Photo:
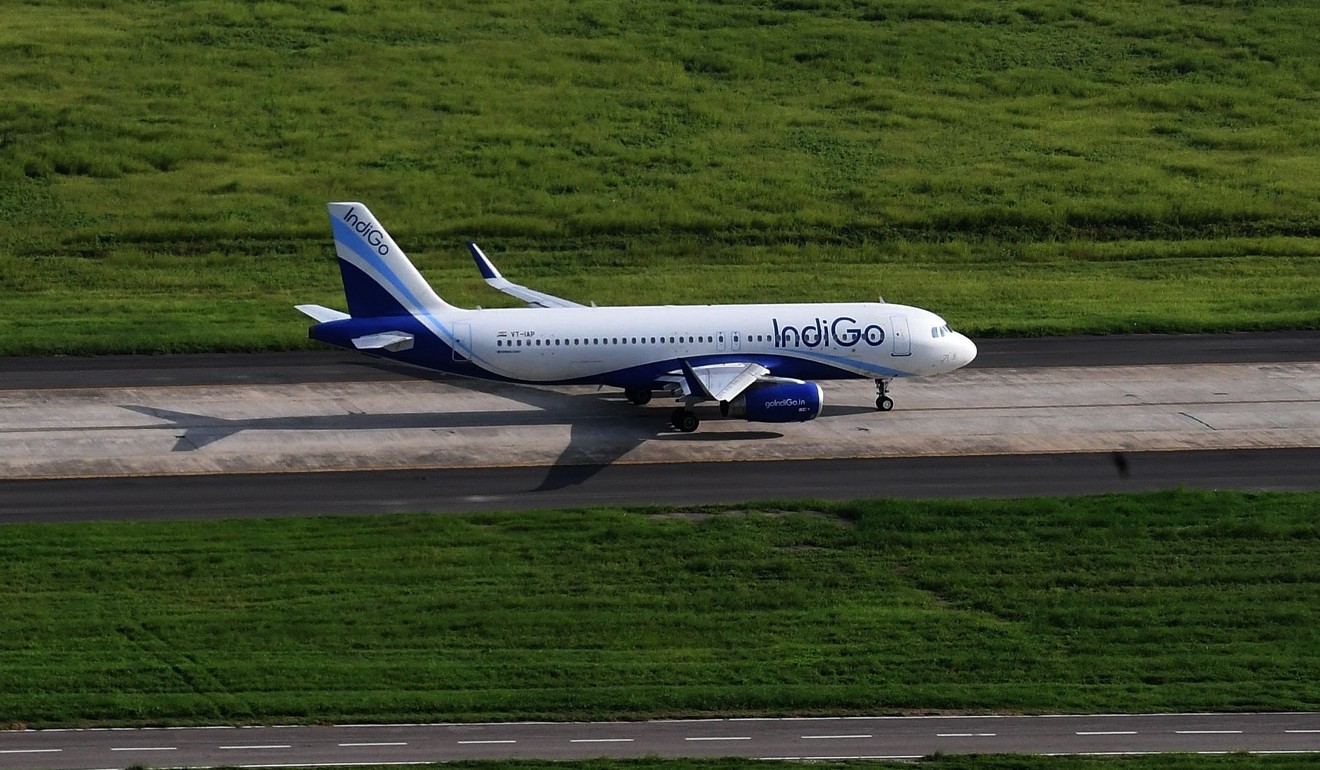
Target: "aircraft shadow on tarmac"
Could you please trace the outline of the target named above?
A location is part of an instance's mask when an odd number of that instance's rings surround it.
[[[782,439],[783,434],[766,431],[742,431],[679,433],[668,428],[665,419],[668,409],[640,408],[611,393],[568,394],[539,388],[448,377],[371,362],[377,368],[406,373],[414,379],[430,379],[447,385],[487,393],[525,404],[529,409],[455,413],[431,412],[379,414],[354,413],[350,414],[231,419],[138,405],[121,405],[125,409],[167,422],[170,429],[182,429],[172,450],[178,452],[196,451],[240,432],[253,430],[306,431],[341,431],[407,429],[430,429],[569,425],[571,440],[549,468],[546,478],[531,492],[548,491],[582,483],[646,441],[658,439],[670,441],[740,441]]]

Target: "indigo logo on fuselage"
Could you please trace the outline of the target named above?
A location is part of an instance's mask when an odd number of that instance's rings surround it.
[[[855,347],[860,343],[873,347],[881,345],[885,339],[885,333],[882,327],[876,324],[859,326],[854,318],[842,316],[829,321],[817,317],[813,323],[800,327],[785,325],[781,326],[778,319],[772,319],[775,346],[780,348],[791,347],[804,347],[811,348],[835,346],[840,347]]]
[[[369,245],[373,247],[380,256],[386,256],[389,252],[389,247],[385,240],[385,233],[370,222],[363,220],[356,215],[356,208],[351,208],[343,217],[343,221],[362,237]]]

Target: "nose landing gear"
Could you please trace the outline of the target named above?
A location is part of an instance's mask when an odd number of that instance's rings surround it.
[[[887,412],[892,410],[894,406],[894,400],[888,396],[888,390],[891,379],[876,379],[875,382],[877,394],[876,405],[877,410],[883,412]]]

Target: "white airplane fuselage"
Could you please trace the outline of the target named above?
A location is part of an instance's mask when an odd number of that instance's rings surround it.
[[[931,375],[953,370],[970,362],[975,348],[958,332],[936,336],[945,325],[937,316],[915,307],[875,303],[663,306],[531,309],[486,309],[448,318],[461,350],[467,346],[474,364],[499,378],[542,383],[599,381],[608,384],[637,379],[622,373],[651,366],[670,372],[679,358],[705,363],[714,359],[774,361],[776,374],[803,379],[882,378]]]

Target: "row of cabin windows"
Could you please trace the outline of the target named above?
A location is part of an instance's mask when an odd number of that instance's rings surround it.
[[[544,340],[540,339],[526,340],[526,346],[570,346],[612,344],[647,344],[648,338],[644,337],[623,338],[581,338]],[[669,344],[715,342],[714,336],[694,336],[649,337],[650,344],[666,344],[666,339]],[[509,340],[497,339],[497,347],[524,347],[524,339]],[[746,335],[747,342],[770,342],[771,335]],[[739,339],[738,335],[734,335],[735,342]]]

